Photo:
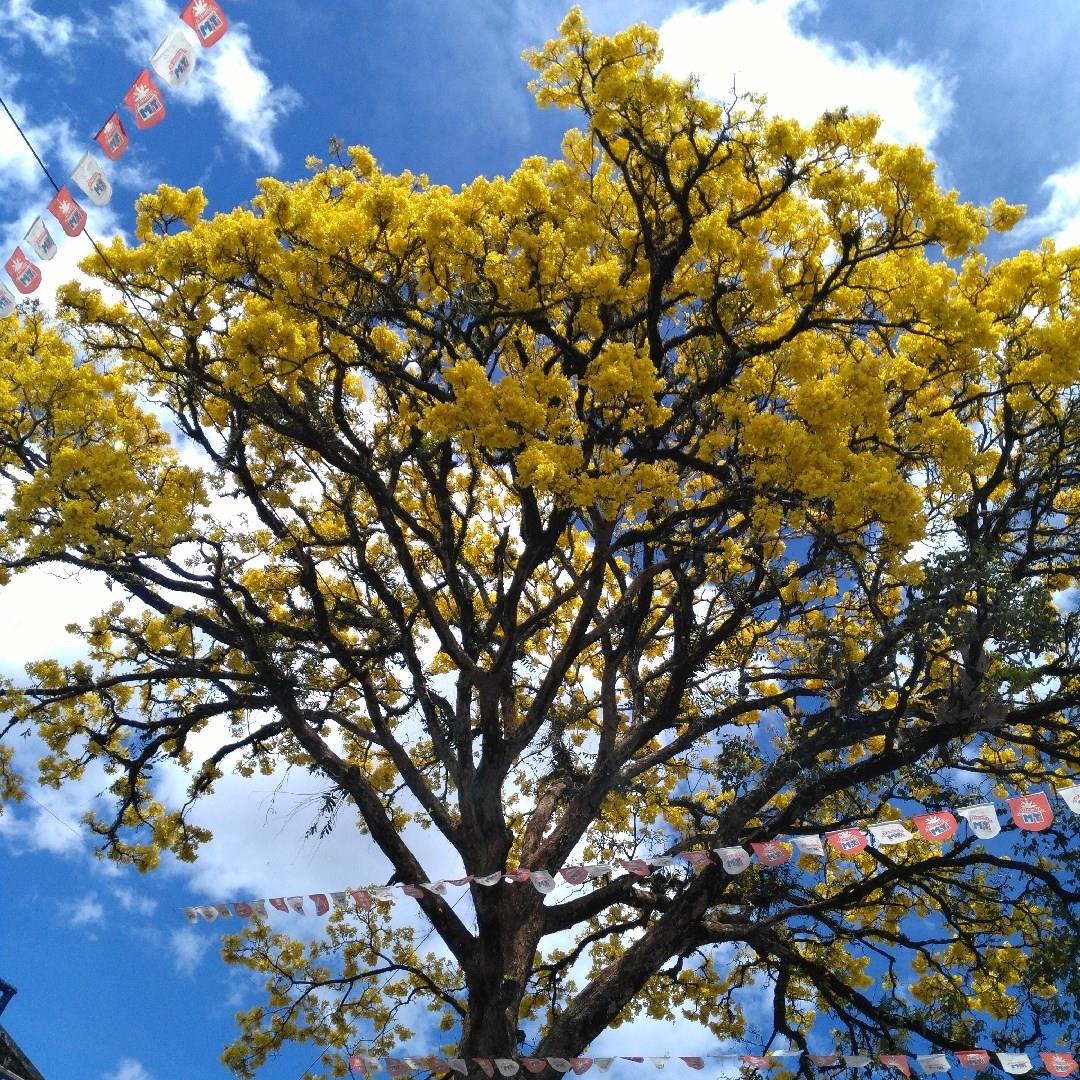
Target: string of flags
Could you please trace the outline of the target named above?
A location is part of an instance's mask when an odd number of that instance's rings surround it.
[[[320,893],[183,907],[189,922],[232,917],[268,916],[268,907],[283,913],[306,915],[305,899],[311,902],[315,916],[328,915],[332,906],[346,911],[370,911],[375,900],[395,900],[401,894],[419,899],[428,893],[444,897],[450,886],[514,884],[529,883],[539,892],[547,895],[557,887],[556,874],[568,885],[580,885],[623,869],[628,876],[646,877],[655,869],[685,862],[696,868],[716,863],[733,876],[750,868],[755,858],[760,866],[776,867],[788,862],[794,853],[823,859],[829,849],[841,857],[853,858],[872,844],[878,847],[896,845],[920,839],[939,844],[954,838],[961,824],[950,810],[939,810],[867,825],[865,829],[850,827],[815,835],[802,835],[750,843],[750,853],[741,845],[630,859],[617,859],[610,863],[565,866],[552,873],[546,870],[524,868],[391,886],[373,886]],[[1007,798],[1012,825],[1025,832],[1038,832],[1049,828],[1055,817],[1046,791]],[[990,839],[1000,833],[1002,824],[996,807],[989,802],[955,809],[978,839]],[[1080,815],[1080,785],[1070,785],[1055,792],[1072,812]]]
[[[189,0],[176,25],[171,29],[122,99],[137,129],[145,130],[162,121],[166,114],[165,99],[154,75],[171,90],[182,87],[192,75],[197,62],[196,45],[207,48],[215,44],[228,29],[228,21],[217,0]],[[18,245],[3,265],[18,292],[23,295],[31,295],[41,285],[42,275],[38,262],[49,261],[56,255],[57,245],[43,216],[37,216],[25,235],[24,245]],[[103,207],[112,199],[112,189],[103,166],[92,153],[86,152],[71,172],[69,180],[82,191],[92,204]],[[64,184],[46,207],[68,237],[77,237],[87,224],[87,213],[72,194],[68,184]],[[114,110],[93,139],[109,161],[114,161],[121,157],[129,145],[129,135],[119,111]],[[0,318],[16,310],[17,298],[0,282]]]
[[[628,1056],[609,1057],[535,1058],[474,1057],[470,1059],[489,1077],[511,1077],[523,1072],[537,1074],[549,1067],[557,1072],[581,1075],[594,1067],[606,1073],[617,1060],[639,1063],[650,1061],[659,1070],[675,1059],[693,1070],[703,1070],[707,1061],[739,1062],[759,1071],[780,1064],[782,1059],[803,1057],[802,1051],[790,1050],[759,1055],[747,1054],[711,1054],[702,1056],[660,1057]],[[402,1077],[416,1071],[468,1073],[469,1066],[465,1058],[430,1055],[419,1057],[376,1057],[349,1055],[349,1068],[367,1075],[383,1070],[393,1077]],[[863,1054],[807,1054],[805,1058],[820,1068],[863,1067],[877,1063],[897,1071],[905,1077],[912,1077],[911,1058],[904,1054],[880,1054],[873,1057]],[[1013,1075],[1030,1073],[1036,1066],[1028,1055],[976,1049],[951,1054],[959,1065],[978,1072],[991,1065],[993,1056],[1002,1070]],[[1038,1055],[1047,1073],[1056,1077],[1067,1077],[1080,1069],[1072,1052],[1040,1051]],[[923,1074],[947,1073],[952,1065],[946,1053],[913,1055]]]

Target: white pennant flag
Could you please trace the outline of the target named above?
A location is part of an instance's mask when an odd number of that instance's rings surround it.
[[[957,812],[968,821],[969,826],[979,839],[988,839],[1000,834],[1000,824],[995,807],[988,803],[959,808]]]
[[[96,160],[91,153],[87,152],[80,160],[71,174],[71,178],[86,194],[95,205],[106,205],[112,197],[112,188],[104,173],[103,168]]]
[[[654,867],[663,867],[677,864],[677,860],[675,856],[663,855],[648,856],[647,862]]]
[[[1032,1068],[1032,1062],[1026,1054],[1012,1053],[1000,1053],[996,1055],[1003,1070],[1011,1074],[1018,1075],[1028,1073]]]
[[[665,1056],[663,1057],[651,1057],[650,1059],[657,1069],[664,1069],[669,1059]]]
[[[38,258],[42,260],[51,260],[57,252],[57,246],[42,218],[38,216],[34,221],[26,234],[25,239],[34,251]]]
[[[464,1058],[452,1058],[447,1059],[450,1066],[453,1070],[467,1075],[468,1070],[468,1066]]]
[[[17,301],[14,295],[2,284],[0,284],[0,317],[5,317],[15,311],[17,306]],[[194,909],[184,909],[190,911]]]
[[[502,881],[503,875],[501,871],[487,875],[477,876],[474,879],[477,883],[488,887],[492,887]]]
[[[942,1054],[930,1054],[926,1055],[916,1055],[916,1061],[924,1073],[930,1074],[933,1073],[948,1072],[950,1067],[946,1055]]]
[[[843,1055],[845,1064],[849,1067],[862,1067],[868,1065],[870,1061],[869,1057],[862,1055]]]
[[[1080,814],[1080,786],[1073,785],[1069,787],[1058,789],[1057,794],[1065,803],[1070,810],[1074,813]]]
[[[183,909],[187,920],[192,923],[197,923],[199,916],[198,909],[191,907],[187,907]],[[4,288],[1,285],[0,288]]]
[[[607,1072],[611,1067],[615,1059],[614,1057],[597,1057],[593,1059],[594,1065],[602,1072]]]
[[[561,1073],[565,1073],[571,1069],[571,1064],[569,1060],[561,1057],[548,1057],[546,1059],[551,1068]]]
[[[195,52],[187,33],[179,23],[172,29],[152,56],[150,62],[152,68],[171,89],[175,89],[183,85],[192,74],[196,61]]]
[[[447,886],[445,881],[440,880],[433,882],[422,882],[420,887],[438,896],[445,896],[447,893]]]
[[[536,890],[543,894],[547,894],[553,891],[556,885],[555,881],[551,874],[546,871],[540,870],[533,870],[531,874],[530,881]]]
[[[820,836],[813,835],[792,837],[795,846],[801,854],[824,858],[825,852],[823,844]]]
[[[868,829],[874,842],[879,846],[886,846],[908,842],[914,838],[909,829],[900,821],[890,821],[869,825]]]
[[[497,1057],[493,1059],[496,1068],[501,1075],[507,1077],[516,1075],[520,1069],[519,1063],[511,1059]]]
[[[348,893],[344,891],[330,892],[331,899],[336,909],[351,910],[352,906]]]
[[[751,858],[744,848],[738,846],[714,849],[722,864],[724,869],[728,874],[736,875],[741,873],[751,866]]]
[[[589,864],[584,867],[588,875],[589,879],[608,875],[613,873],[616,868],[612,865],[608,864]]]

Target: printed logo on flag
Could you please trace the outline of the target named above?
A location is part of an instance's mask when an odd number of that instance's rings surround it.
[[[787,862],[791,854],[791,849],[787,844],[777,841],[768,841],[761,843],[751,843],[751,847],[763,865],[771,867],[781,865]]]
[[[315,906],[315,914],[321,916],[327,914],[330,906],[326,894],[309,894],[311,899]]]
[[[144,69],[123,98],[124,103],[132,112],[137,127],[142,130],[152,127],[164,119],[166,113],[164,101],[160,90],[154,82],[148,70]]]
[[[1045,1052],[1040,1052],[1040,1056],[1048,1072],[1053,1076],[1066,1077],[1080,1068],[1072,1053],[1058,1052]]]
[[[5,263],[5,268],[20,293],[27,295],[35,291],[41,283],[41,273],[39,268],[27,258],[21,247],[16,247],[12,254]]]
[[[894,845],[912,840],[914,836],[905,825],[898,821],[891,821],[869,825],[868,829],[875,843],[880,846]]]
[[[247,902],[240,901],[233,903],[233,910],[236,916],[244,918],[250,917],[254,914],[254,910],[251,904]]]
[[[17,302],[14,296],[4,285],[0,284],[0,317],[4,317],[15,312],[17,306]],[[189,911],[192,909],[185,909]]]
[[[1065,803],[1072,812],[1080,814],[1080,786],[1073,785],[1068,787],[1062,788],[1057,790],[1057,794]]]
[[[78,236],[83,230],[87,221],[86,213],[71,195],[66,186],[63,186],[48,205],[48,209],[56,217],[65,233],[72,237]]]
[[[735,875],[744,872],[751,864],[750,855],[740,846],[715,849],[715,853],[719,857],[725,871],[731,875]]]
[[[616,865],[628,872],[626,873],[636,876],[647,876],[650,872],[650,866],[646,860],[638,858],[627,860],[624,859],[616,860]]]
[[[868,843],[867,835],[857,829],[843,829],[826,834],[826,838],[831,847],[841,855],[851,856],[860,852],[865,849]]]
[[[556,883],[551,874],[546,871],[540,870],[534,870],[531,875],[530,882],[536,890],[542,894],[549,894],[554,890]]]
[[[128,145],[129,140],[120,117],[115,111],[109,118],[95,137],[95,140],[110,160],[116,160],[124,153]]]
[[[222,37],[228,28],[228,22],[219,4],[214,0],[191,0],[181,15],[181,19],[194,30],[203,47],[210,47]]]
[[[681,853],[681,857],[693,866],[697,867],[705,865],[712,861],[708,852],[697,850],[689,850]]]
[[[175,89],[183,85],[191,75],[196,63],[195,54],[188,40],[186,31],[180,26],[176,26],[170,32],[152,56],[150,62],[151,66],[168,87]]]
[[[956,1056],[960,1064],[972,1070],[980,1071],[990,1065],[989,1053],[983,1050],[956,1051]]]
[[[1026,1054],[999,1053],[995,1054],[1003,1070],[1014,1075],[1020,1075],[1029,1072],[1032,1068],[1032,1063]]]
[[[814,835],[793,837],[795,846],[801,854],[820,857],[824,857],[825,851],[820,836]]]
[[[564,866],[559,871],[564,880],[570,884],[577,885],[584,883],[589,877],[588,871],[582,866]]]
[[[1013,797],[1007,800],[1014,824],[1019,828],[1026,831],[1042,831],[1048,828],[1053,820],[1053,813],[1045,792],[1040,791],[1028,795]]]
[[[917,1055],[916,1060],[923,1072],[929,1074],[949,1071],[949,1063],[945,1054],[929,1054],[927,1055]]]
[[[957,829],[957,820],[949,811],[940,811],[939,812],[915,815],[912,820],[922,837],[931,842],[941,843],[953,837]]]
[[[105,176],[101,167],[89,152],[82,157],[70,176],[80,187],[91,201],[97,205],[105,205],[110,201],[112,194],[111,186]]]
[[[899,1055],[881,1054],[878,1059],[881,1064],[894,1068],[901,1072],[905,1076],[910,1076],[910,1066],[906,1055]]]

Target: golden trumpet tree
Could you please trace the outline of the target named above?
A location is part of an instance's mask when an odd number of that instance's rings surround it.
[[[33,314],[0,322],[0,465],[8,490],[0,547],[5,572],[54,563],[101,573],[114,585],[118,603],[82,628],[87,658],[70,666],[45,658],[4,693],[9,736],[32,727],[48,747],[40,779],[60,785],[96,761],[110,771],[115,813],[90,822],[111,854],[150,869],[164,850],[189,860],[206,841],[198,809],[226,768],[249,774],[287,763],[322,778],[332,812],[352,816],[406,882],[429,881],[406,826],[428,826],[471,874],[683,852],[789,836],[1065,783],[1079,763],[1080,640],[1069,596],[1080,558],[1079,252],[1043,247],[994,263],[979,252],[987,230],[1011,227],[1019,208],[968,206],[939,187],[923,152],[877,141],[875,120],[836,112],[807,128],[765,115],[754,101],[714,104],[657,70],[657,35],[643,26],[602,38],[573,11],[554,40],[532,55],[538,103],[574,111],[562,155],[451,191],[414,174],[387,175],[358,147],[295,183],[264,180],[250,206],[205,219],[202,192],[163,188],[139,200],[136,247],[116,240],[87,269],[127,293],[124,304],[74,284],[63,293],[59,329]],[[426,891],[416,902],[436,941],[390,925],[388,906],[332,916],[318,941],[295,941],[259,920],[226,943],[227,959],[266,974],[267,999],[244,1013],[225,1062],[247,1077],[289,1039],[326,1045],[325,1069],[342,1076],[359,1031],[377,1054],[402,1044],[407,1002],[429,1005],[461,1057],[512,1055],[525,1028],[539,1055],[577,1056],[605,1029],[640,1015],[698,1021],[723,1040],[745,1036],[747,994],[768,1000],[764,1039],[805,1047],[812,1030],[854,1048],[1015,1046],[1051,1031],[1076,1036],[1076,828],[1060,813],[1051,831],[986,846],[964,831],[945,846],[921,842],[740,874],[676,864],[547,897],[524,885],[471,886],[467,905]],[[191,769],[190,799],[171,806],[155,795],[154,769],[167,760]],[[245,507],[247,527],[222,520],[221,505]]]

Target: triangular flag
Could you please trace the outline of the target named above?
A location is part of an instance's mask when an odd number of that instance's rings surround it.
[[[137,129],[144,130],[154,126],[165,118],[166,112],[163,96],[148,70],[144,69],[124,96],[123,101],[132,112]]]
[[[218,912],[215,906],[211,905],[204,905],[198,909],[203,918],[209,921],[215,921],[218,917]]]
[[[196,55],[186,31],[178,24],[169,33],[150,59],[150,65],[167,86],[171,89],[180,88],[190,77],[196,65]]]
[[[878,1058],[881,1064],[894,1068],[901,1072],[905,1076],[910,1076],[910,1066],[906,1055],[898,1054],[881,1054]]]
[[[491,887],[501,882],[504,876],[501,871],[489,874],[476,876],[474,880],[479,884],[487,887]]]
[[[751,847],[759,860],[764,865],[770,867],[779,866],[788,861],[791,855],[791,847],[787,844],[774,840],[758,843],[751,843]]]
[[[530,880],[531,870],[526,868],[515,868],[517,869],[507,871],[505,875],[507,881],[514,883],[523,883]]]
[[[55,256],[57,249],[56,244],[42,218],[38,216],[34,221],[26,234],[25,239],[38,258],[45,261],[50,260]]]
[[[1027,795],[1012,797],[1007,800],[1014,824],[1021,830],[1030,831],[1042,831],[1048,828],[1053,820],[1053,813],[1045,792],[1039,791]]]
[[[404,1059],[400,1059],[393,1057],[384,1057],[384,1065],[387,1072],[391,1077],[404,1077],[410,1072],[408,1064]]]
[[[839,1060],[838,1054],[807,1054],[808,1059],[815,1065],[819,1067],[828,1067],[837,1065]]]
[[[1074,813],[1080,814],[1080,786],[1074,785],[1068,787],[1057,789],[1056,793],[1065,803],[1070,810]]]
[[[606,876],[614,872],[616,867],[610,864],[604,863],[598,864],[589,864],[585,866],[589,879]]]
[[[197,909],[193,907],[185,907],[184,910],[185,915],[189,922],[194,923],[198,923],[199,914]],[[0,289],[4,288],[0,285]]]
[[[244,918],[252,917],[254,910],[252,906],[249,902],[239,901],[241,902],[233,902],[233,911],[236,916]]]
[[[88,151],[80,160],[71,173],[71,177],[86,194],[89,199],[96,205],[106,205],[112,197],[112,188],[104,173],[103,168]]]
[[[1003,1070],[1011,1074],[1020,1075],[1029,1072],[1033,1067],[1029,1057],[1025,1054],[1019,1053],[1005,1053],[997,1052],[996,1056]]]
[[[190,0],[181,15],[182,20],[194,31],[203,47],[210,47],[222,37],[228,28],[228,22],[219,4],[214,0]]]
[[[589,877],[588,871],[582,866],[564,866],[558,871],[564,880],[570,884],[577,885],[584,883]]]
[[[801,855],[806,855],[820,857],[825,857],[825,850],[820,836],[816,835],[793,837],[794,845]]]
[[[16,247],[12,254],[5,263],[5,268],[20,293],[27,295],[35,291],[41,283],[41,273],[39,268],[27,258],[20,247]]]
[[[270,898],[269,901],[270,905],[277,910],[283,912],[288,912],[289,908],[288,905],[283,897],[276,898]]]
[[[95,140],[107,157],[111,160],[116,160],[124,153],[128,145],[129,140],[121,119],[118,113],[114,112],[95,136]]]
[[[361,1072],[365,1074],[371,1074],[381,1069],[381,1064],[379,1059],[358,1055],[351,1055],[348,1060],[350,1068]]]
[[[569,1060],[561,1057],[547,1057],[547,1062],[553,1069],[561,1073],[565,1073],[571,1069],[571,1064]]]
[[[250,900],[250,905],[253,910],[253,914],[257,917],[266,919],[267,915],[266,902],[264,899]]]
[[[521,1060],[522,1065],[530,1072],[536,1074],[543,1072],[547,1067],[547,1062],[543,1059],[528,1057],[523,1057]]]
[[[914,834],[900,821],[889,821],[869,825],[868,829],[875,845],[880,847],[898,844],[910,841],[914,838]]]
[[[303,897],[298,895],[299,896],[291,896],[287,898],[288,907],[294,914],[305,915],[305,910],[303,904]]]
[[[67,187],[63,185],[47,206],[58,220],[65,233],[71,237],[77,237],[83,230],[87,221],[86,213],[71,195]]]
[[[392,887],[384,886],[370,886],[365,890],[369,893],[371,897],[375,899],[392,901],[396,899],[395,891]]]
[[[634,876],[647,876],[651,871],[649,864],[645,859],[636,858],[628,860],[622,859],[616,860],[616,865]]]
[[[759,1069],[768,1068],[770,1064],[768,1057],[759,1055],[752,1055],[746,1054],[740,1056],[740,1060],[751,1067]]]
[[[371,909],[372,905],[372,901],[369,891],[356,889],[348,891],[353,899],[357,908],[363,911],[367,911]]]
[[[335,908],[345,910],[350,910],[349,895],[347,891],[336,891],[329,894],[332,902]]]
[[[958,823],[953,814],[947,811],[935,812],[915,815],[912,819],[921,836],[929,842],[942,843],[953,837],[957,831]]]
[[[946,1055],[938,1053],[939,1054],[916,1055],[916,1061],[924,1073],[928,1074],[948,1072],[950,1067]]]
[[[464,1058],[458,1058],[452,1057],[447,1059],[451,1069],[464,1075],[468,1073],[468,1065]]]
[[[728,874],[736,875],[741,873],[750,867],[751,861],[749,854],[740,846],[713,849],[719,858],[724,869]]]
[[[495,1071],[492,1059],[480,1057],[473,1057],[472,1060],[481,1067],[482,1071],[489,1077],[494,1077]]]
[[[988,802],[980,805],[959,808],[957,812],[967,821],[969,826],[976,836],[981,839],[989,839],[998,835],[1001,829],[996,808]]]
[[[512,1059],[496,1057],[494,1059],[494,1064],[500,1075],[507,1077],[516,1075],[520,1070],[520,1064]]]
[[[1079,1066],[1072,1053],[1063,1052],[1041,1051],[1040,1056],[1047,1070],[1051,1075],[1063,1077],[1077,1071]]]
[[[681,857],[693,866],[698,867],[711,863],[712,860],[708,852],[697,850],[689,850],[681,853]]]
[[[647,860],[652,867],[656,868],[669,866],[677,864],[677,857],[668,855],[657,855],[651,856]]]
[[[864,850],[868,843],[868,836],[859,829],[850,828],[831,832],[826,834],[826,839],[831,847],[840,854],[850,857]]]
[[[581,1075],[590,1069],[593,1062],[591,1058],[587,1057],[575,1057],[569,1059],[572,1070],[576,1075]]]
[[[548,871],[538,870],[533,870],[529,881],[537,891],[543,894],[547,894],[553,891],[556,886],[555,880]]]
[[[310,894],[310,898],[315,906],[315,914],[319,916],[325,915],[328,913],[330,905],[326,894]]]
[[[966,1051],[957,1051],[955,1055],[960,1064],[965,1067],[979,1072],[989,1066],[990,1062],[989,1054],[986,1050],[977,1049]]]
[[[843,1055],[845,1065],[849,1067],[862,1067],[870,1064],[870,1057],[863,1055]]]
[[[424,897],[424,890],[418,886],[411,884],[404,884],[401,887],[403,893],[407,896],[418,899]]]
[[[437,896],[445,896],[447,893],[447,883],[442,880],[437,881],[421,883],[421,888]]]
[[[687,1057],[685,1056],[680,1059],[689,1067],[696,1070],[702,1070],[704,1067],[704,1058],[695,1056]]]

